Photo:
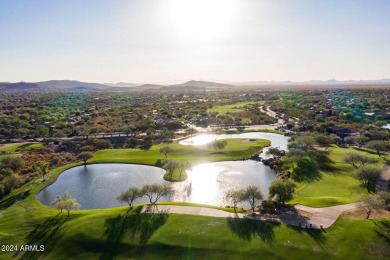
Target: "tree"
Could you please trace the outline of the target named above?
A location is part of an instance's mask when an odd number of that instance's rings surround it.
[[[180,176],[179,178],[181,181],[181,177],[184,170],[185,171],[192,168],[192,166],[191,162],[187,162],[185,163],[180,163],[179,166],[179,172]]]
[[[270,147],[266,153],[266,155],[271,155],[275,157],[280,157],[284,155],[285,155],[285,151],[283,150],[281,150],[275,147]]]
[[[75,209],[73,210],[79,209],[80,205],[76,200],[75,198],[70,198],[65,201],[64,202],[64,209],[67,211],[68,215],[67,213],[68,217],[70,213],[70,210]]]
[[[164,140],[169,143],[171,142],[173,137],[174,137],[174,133],[173,131],[169,131],[167,127],[163,127],[162,130],[159,131],[159,137],[163,140]]]
[[[0,198],[1,198],[5,195],[11,192],[14,187],[20,184],[20,182],[21,182],[19,177],[12,173],[12,171],[11,170],[11,174],[7,176],[0,176]]]
[[[308,136],[303,135],[296,137],[295,137],[293,141],[288,144],[288,148],[290,149],[292,148],[301,149],[305,151],[311,149],[316,142],[314,138],[312,136]]]
[[[360,181],[362,186],[366,188],[368,192],[372,192],[375,191],[375,187],[378,180],[381,174],[381,170],[377,168],[365,166],[357,170],[354,177]]]
[[[141,194],[145,195],[148,197],[151,204],[156,204],[156,203],[161,197],[166,196],[171,196],[174,194],[174,190],[171,185],[153,184],[145,184],[141,190]]]
[[[387,210],[390,211],[390,192],[386,191],[382,191],[378,193],[376,194],[378,195],[376,195],[381,203],[382,203],[383,207]]]
[[[375,150],[377,152],[378,156],[380,156],[385,152],[390,150],[390,144],[388,142],[384,141],[379,141],[375,140],[377,141],[371,141],[367,143],[366,147],[370,149]]]
[[[41,126],[37,126],[35,132],[35,136],[38,137],[47,137],[49,135],[49,131],[47,127],[45,126],[39,125]]]
[[[153,141],[155,137],[154,134],[150,134],[146,135],[140,147],[142,149],[146,151],[150,149],[153,145]]]
[[[72,197],[66,191],[63,196],[57,195],[55,201],[51,204],[56,206],[56,208],[60,210],[60,214],[64,208],[67,212],[69,217],[70,211],[70,210],[74,209],[78,209],[80,206],[76,199]]]
[[[13,171],[17,171],[23,167],[24,166],[24,162],[21,157],[15,156],[17,157],[8,155],[3,157],[0,160],[0,168],[8,168],[12,170]]]
[[[161,148],[160,148],[159,152],[164,154],[165,156],[165,158],[167,158],[167,154],[173,152],[173,149],[168,146],[166,146]]]
[[[112,145],[110,141],[111,140],[98,140],[96,144],[96,148],[100,150],[101,149],[108,149],[112,147]]]
[[[297,187],[295,183],[291,180],[287,179],[282,179],[280,180],[276,180],[272,182],[269,188],[269,191],[270,197],[277,197],[278,201],[279,201],[284,204],[287,201],[291,200],[296,187]]]
[[[365,210],[367,215],[366,218],[368,220],[373,211],[377,211],[379,212],[384,208],[384,204],[383,203],[379,198],[378,196],[373,196],[375,197],[367,197],[360,203],[358,207],[361,209]]]
[[[164,159],[162,162],[162,167],[167,171],[167,175],[171,178],[172,178],[173,172],[178,168],[181,166],[180,163],[175,160],[171,159]]]
[[[344,162],[351,165],[356,169],[367,164],[376,163],[377,161],[376,159],[363,155],[357,153],[353,153],[349,152],[351,153],[346,153],[343,159]]]
[[[81,152],[77,157],[78,160],[82,160],[84,163],[85,166],[86,164],[86,163],[89,159],[93,157],[93,154],[90,152]]]
[[[49,164],[43,161],[39,161],[35,163],[34,168],[41,176],[42,174],[43,181],[45,181],[45,177],[46,175],[49,171]]]
[[[232,204],[234,209],[236,210],[238,203],[242,202],[244,198],[244,190],[229,190],[226,194],[225,196],[228,202]]]
[[[243,192],[243,200],[247,200],[249,203],[254,214],[254,210],[258,201],[263,199],[263,195],[262,194],[258,187],[253,185],[251,185],[247,187],[246,188]]]
[[[6,156],[5,156],[0,159],[0,198],[1,198],[5,195],[11,192],[14,187],[20,184],[20,178],[16,175],[14,173],[15,170],[19,170],[20,167],[24,164],[22,159],[20,157]]]
[[[190,135],[192,137],[196,132],[197,134],[197,130],[194,128],[191,127],[185,130],[186,135]]]
[[[302,149],[296,148],[290,148],[285,157],[283,157],[283,160],[287,163],[291,164],[294,169],[296,163],[304,157],[308,155]]]
[[[80,127],[79,130],[79,134],[80,136],[84,136],[86,140],[87,139],[89,138],[90,131],[90,127],[86,125],[84,125]]]
[[[129,204],[130,209],[132,209],[134,200],[142,196],[141,191],[141,190],[135,187],[132,187],[125,191],[120,194],[117,198],[118,201],[125,202]]]
[[[370,139],[364,136],[348,136],[344,138],[344,141],[348,143],[352,143],[352,144],[354,143],[359,145],[360,146],[368,142],[369,140]]]

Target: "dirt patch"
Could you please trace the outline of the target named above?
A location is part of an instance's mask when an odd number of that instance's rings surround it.
[[[349,217],[362,218],[366,218],[367,216],[367,215],[364,209],[352,209],[354,210],[345,211],[345,212],[340,215],[342,216]],[[385,210],[378,212],[376,211],[372,212],[370,216],[370,219],[385,218],[390,218],[390,211],[386,211]]]
[[[301,210],[298,210],[299,215],[306,219],[311,219],[313,215],[312,213]]]

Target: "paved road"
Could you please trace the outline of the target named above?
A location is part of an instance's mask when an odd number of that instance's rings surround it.
[[[297,226],[299,225],[304,226],[308,226],[312,225],[312,228],[328,228],[334,223],[341,213],[355,208],[359,203],[353,203],[349,204],[320,208],[316,208],[299,205],[295,206],[296,211],[290,211],[280,214],[276,218],[275,216],[259,215],[260,214],[253,215],[250,213],[231,213],[224,211],[210,208],[187,206],[165,205],[160,205],[157,207],[149,205],[144,207],[142,213],[149,213],[172,214],[181,214],[194,215],[229,218],[248,218],[258,220],[262,220],[275,221]],[[303,217],[303,215],[309,215],[309,217]]]

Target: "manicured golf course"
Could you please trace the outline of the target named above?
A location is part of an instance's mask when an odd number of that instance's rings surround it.
[[[179,161],[184,162],[190,161],[194,164],[206,162],[233,160],[239,160],[260,152],[262,148],[270,144],[269,140],[257,140],[235,139],[225,139],[225,147],[222,149],[217,149],[208,145],[200,146],[189,146],[181,145],[177,142],[173,142],[172,144],[160,144],[152,146],[149,150],[145,151],[140,149],[114,149],[102,150],[95,153],[93,158],[88,162],[92,163],[103,162],[114,162],[135,163],[155,165],[158,159],[164,159],[166,156],[158,151],[164,146],[168,146],[174,151],[168,154],[168,158],[172,158]]]
[[[294,199],[290,202],[294,204],[297,203],[309,206],[318,207],[322,207],[331,206],[350,203],[359,201],[362,199],[362,195],[368,195],[367,191],[364,188],[360,187],[360,182],[353,177],[354,171],[352,166],[342,162],[343,157],[346,153],[351,152],[369,156],[378,159],[378,163],[375,164],[376,167],[381,168],[389,158],[385,157],[379,157],[373,153],[359,150],[355,148],[344,148],[336,146],[331,146],[329,149],[329,155],[330,163],[327,170],[321,170],[319,173],[318,179],[311,182],[304,182],[300,183],[298,188],[294,195]]]
[[[41,143],[22,143],[20,144],[13,144],[8,146],[0,147],[0,151],[6,151],[4,152],[14,151],[20,149],[33,149],[42,148],[44,145]]]
[[[209,109],[208,108],[208,112],[216,112],[219,114],[225,114],[230,113],[243,111],[245,106],[250,105],[257,104],[254,102],[238,102],[238,103],[227,105],[225,105],[215,106]]]
[[[0,258],[9,259],[13,257],[27,259],[125,259],[132,258],[155,259],[246,259],[250,258],[263,259],[384,259],[390,255],[390,219],[367,220],[341,216],[332,227],[325,230],[301,229],[283,224],[243,219],[232,219],[172,214],[140,214],[141,205],[130,211],[128,207],[104,209],[71,211],[70,216],[55,209],[40,204],[36,199],[36,194],[44,187],[55,180],[64,169],[82,164],[78,163],[53,169],[44,183],[39,177],[4,198],[0,202],[0,245],[44,245],[44,252],[0,252]],[[309,183],[300,183],[294,202],[304,203],[310,206],[326,206],[359,200],[359,196],[366,193],[352,177],[352,172],[350,168],[341,163],[341,155],[347,148],[331,147],[329,154],[333,167],[332,172],[321,172],[322,178]],[[193,147],[180,145],[175,142],[169,145],[175,150],[167,156],[183,162],[189,161],[193,163],[223,160],[236,160],[257,153],[269,141],[259,140],[251,142],[234,139],[227,139],[224,149],[216,150],[208,146]],[[118,162],[138,163],[155,165],[156,161],[165,157],[158,151],[163,145],[159,144],[146,151],[136,149],[104,150],[95,153],[89,163]],[[333,196],[337,199],[332,200],[327,198]]]
[[[223,141],[225,145],[223,149],[216,149],[209,145],[197,146],[191,146],[181,145],[176,141],[168,145],[173,150],[167,156],[167,158],[172,158],[182,163],[190,162],[194,165],[199,163],[234,160],[241,160],[261,152],[262,148],[270,144],[270,141],[266,140],[227,139]],[[164,154],[160,153],[159,150],[168,144],[159,144],[152,146],[149,150],[145,151],[140,149],[115,149],[102,150],[95,153],[93,158],[87,162],[92,163],[119,162],[124,163],[134,163],[152,165],[158,164],[158,161],[165,159]],[[180,176],[177,170],[172,177],[173,181],[185,179],[185,173]]]
[[[246,259],[250,257],[272,259],[282,258],[297,259],[313,258],[318,259],[364,259],[383,258],[388,255],[388,243],[390,228],[390,220],[370,220],[350,218],[339,218],[333,227],[326,230],[304,230],[282,224],[241,219],[231,219],[184,215],[136,214],[131,214],[126,207],[98,210],[83,210],[71,212],[69,219],[64,212],[58,216],[58,211],[38,204],[32,195],[8,208],[2,206],[0,244],[33,244],[45,246],[45,252],[21,252],[17,255],[13,252],[1,252],[2,256],[8,259],[14,256],[30,259],[42,258],[51,259],[88,258],[92,259],[133,258],[159,259],[184,258],[209,258]]]

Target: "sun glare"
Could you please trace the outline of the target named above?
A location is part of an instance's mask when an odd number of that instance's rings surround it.
[[[207,42],[222,38],[227,35],[232,28],[235,16],[237,16],[238,0],[169,0],[166,4],[164,13],[167,17],[167,20],[172,28],[172,32],[177,36],[178,40],[200,42]]]

